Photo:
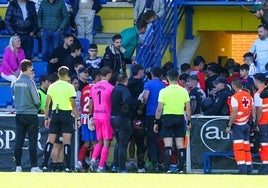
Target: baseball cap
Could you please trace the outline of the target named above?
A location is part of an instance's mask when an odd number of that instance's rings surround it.
[[[225,77],[219,76],[214,82],[213,80],[213,84],[217,84],[220,83],[227,84],[227,79]]]
[[[78,73],[87,72],[88,74],[88,69],[86,68],[80,68],[78,71]]]
[[[260,10],[264,8],[264,5],[260,4],[258,4],[254,5],[252,8],[251,6],[250,12],[253,13],[258,12],[256,11]]]

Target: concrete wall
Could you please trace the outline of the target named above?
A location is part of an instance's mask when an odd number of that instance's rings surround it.
[[[232,7],[227,6],[215,7],[200,7],[194,7],[193,24],[193,34],[200,37],[201,41],[196,53],[196,55],[200,55],[204,56],[207,62],[215,61],[217,62],[219,56],[224,57],[233,58],[239,63],[243,63],[242,55],[248,51],[252,43],[257,37],[257,27],[261,22],[252,14],[242,6]]]

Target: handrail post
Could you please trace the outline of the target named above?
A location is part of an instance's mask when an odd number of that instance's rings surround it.
[[[178,63],[177,60],[177,38],[178,22],[178,1],[179,1],[181,0],[177,0],[173,1],[173,12],[174,10],[173,19],[173,42],[172,40],[173,44],[172,48],[173,54],[172,52],[173,60],[173,64],[174,68],[177,68]]]

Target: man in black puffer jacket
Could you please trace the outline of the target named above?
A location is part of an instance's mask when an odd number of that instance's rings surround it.
[[[25,55],[27,59],[31,59],[32,58],[33,46],[34,43],[33,38],[34,34],[36,34],[37,30],[37,15],[36,11],[35,4],[33,1],[27,0],[11,0],[8,6],[5,17],[5,22],[6,28],[11,36],[16,34],[20,36],[22,48],[24,49]]]

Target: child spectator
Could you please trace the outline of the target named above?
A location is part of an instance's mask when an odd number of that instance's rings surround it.
[[[21,70],[20,68],[21,62],[25,57],[25,55],[23,50],[21,47],[21,41],[19,36],[15,35],[11,37],[9,41],[9,45],[6,48],[3,55],[3,59],[1,64],[0,67],[0,71],[1,77],[8,81],[12,82],[16,80],[17,79],[19,75]]]
[[[253,75],[258,72],[256,67],[254,63],[254,54],[250,52],[248,52],[243,55],[243,59],[244,63],[247,63],[245,64],[249,65],[249,69],[248,74],[249,77],[253,78]],[[240,70],[241,72],[241,69]]]
[[[94,69],[96,69],[100,68],[101,58],[97,56],[98,52],[98,49],[96,44],[90,44],[88,51],[89,56],[88,57],[84,59],[85,65],[85,66],[89,71],[90,74]]]
[[[244,88],[249,91],[252,95],[253,96],[254,83],[253,78],[249,77],[249,70],[250,68],[248,64],[244,64],[240,66],[240,80],[241,78],[243,88]]]

